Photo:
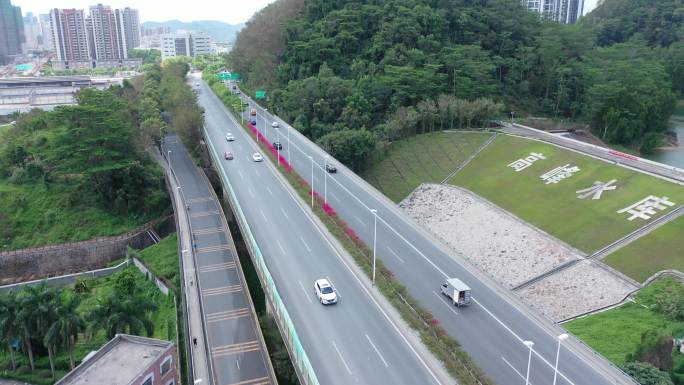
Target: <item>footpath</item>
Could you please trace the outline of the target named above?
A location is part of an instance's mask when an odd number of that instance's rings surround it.
[[[207,178],[195,165],[177,136],[171,135],[164,138],[162,152],[176,210],[178,232],[181,248],[182,283],[184,287],[192,381],[197,384],[201,378],[203,384],[237,384],[246,385],[277,384],[274,373],[236,250],[220,204]]]

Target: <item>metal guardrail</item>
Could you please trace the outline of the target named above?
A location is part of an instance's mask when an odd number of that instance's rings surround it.
[[[221,169],[225,185],[229,192],[228,196],[240,228],[245,238],[245,242],[250,251],[258,275],[268,302],[272,307],[274,317],[299,374],[300,380],[304,385],[320,385],[313,368],[296,331],[292,320],[284,304],[271,274],[267,267],[257,242],[254,237],[232,186],[223,169],[223,166],[205,127],[203,127],[204,135],[210,147],[210,154],[215,165]]]

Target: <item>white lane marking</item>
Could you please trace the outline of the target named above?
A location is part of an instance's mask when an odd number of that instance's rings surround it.
[[[378,312],[383,315],[388,324],[390,325],[419,362],[421,363],[423,367],[430,375],[436,384],[443,385],[431,368],[413,346],[399,328],[365,286],[357,274],[352,269],[332,243],[318,226],[314,220],[308,214],[307,210],[293,193],[288,188],[284,182],[277,178],[276,179],[299,208],[315,229],[325,241],[347,270],[356,281],[359,286],[374,305]],[[239,125],[234,118],[220,102],[216,96],[212,94],[213,97],[212,102],[217,105],[235,125]],[[219,159],[219,155],[214,146],[208,131],[205,126],[205,132],[212,149],[215,159]],[[216,163],[218,164],[224,179],[228,186],[231,186],[224,167],[222,163]],[[256,144],[250,142],[251,146],[256,148]],[[294,160],[290,164],[294,164]]]
[[[236,363],[238,371],[240,370],[239,360],[236,360]]]
[[[519,376],[522,380],[526,380],[526,377],[521,374],[511,363],[502,356],[500,358]],[[531,385],[531,382],[530,383]]]
[[[392,254],[402,263],[406,262],[392,249],[388,245],[387,248],[390,252]]]
[[[385,367],[389,367],[388,363],[386,361],[378,349],[375,345],[371,340],[367,333],[365,336],[368,341],[377,354],[380,358],[385,366]]]
[[[280,209],[283,214],[285,217],[285,218],[289,220],[289,217],[284,209],[281,207]]]
[[[440,302],[444,303],[450,311],[456,315],[458,315],[458,313],[454,310],[452,305],[445,301],[443,297],[441,295],[434,291],[432,291],[435,296],[437,296],[439,298]]]
[[[312,301],[309,295],[301,281],[298,281],[299,285],[304,293],[305,296],[310,303],[312,303]]]
[[[255,198],[255,195],[251,188],[248,188],[248,191],[251,197],[254,198]]]
[[[243,174],[241,171],[238,171],[239,174],[241,179],[244,179],[244,175]]]
[[[365,227],[367,227],[366,223],[357,216],[355,215],[352,216]]]
[[[306,242],[302,236],[300,236],[300,239],[304,245],[306,249],[310,252],[312,251],[309,246]]]
[[[278,245],[280,249],[283,254],[286,254],[286,252],[284,248],[278,239],[276,239],[277,245]]]
[[[266,190],[268,191],[270,195],[273,195],[273,193],[271,189],[267,186],[266,185]]]
[[[524,340],[512,330],[483,305],[473,297],[471,298],[474,302],[480,306],[494,319],[517,339],[522,343]],[[536,350],[532,349],[536,356],[537,356],[550,367],[553,368],[555,367],[540,354]],[[572,381],[565,376],[559,369],[558,374],[562,377],[571,385],[576,385]]]
[[[349,367],[343,357],[334,340],[332,340],[332,344],[338,355],[340,359],[344,365],[349,375],[353,374],[352,373],[351,369]]]
[[[263,209],[259,209],[259,211],[261,214],[265,222],[268,222],[268,218],[267,217],[262,210]]]

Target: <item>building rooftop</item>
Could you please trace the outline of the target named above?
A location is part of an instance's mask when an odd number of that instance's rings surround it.
[[[122,334],[118,334],[101,348],[89,359],[83,362],[54,385],[128,385],[142,373],[165,352],[173,347],[173,343],[166,341]]]

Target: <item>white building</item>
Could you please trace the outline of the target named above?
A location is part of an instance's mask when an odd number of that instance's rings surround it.
[[[584,0],[521,0],[521,4],[527,9],[538,14],[542,17],[561,23],[568,24],[574,24],[583,14]]]
[[[194,57],[202,55],[208,55],[212,53],[210,38],[205,34],[197,32],[180,32],[173,34],[167,34],[162,36],[160,41],[161,47],[162,60],[170,57],[183,56],[187,56]]]

